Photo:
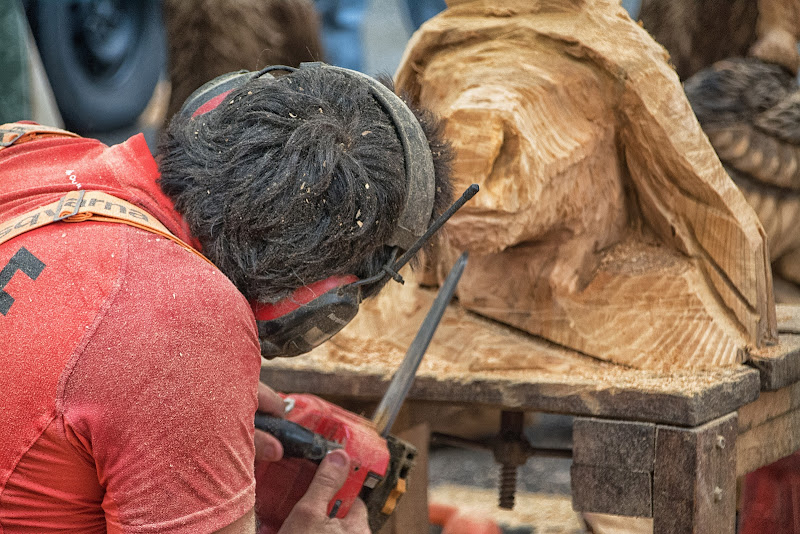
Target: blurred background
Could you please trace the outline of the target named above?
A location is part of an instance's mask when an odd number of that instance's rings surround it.
[[[0,34],[6,44],[0,51],[0,80],[5,88],[0,97],[0,123],[31,119],[116,143],[142,130],[153,148],[159,128],[193,90],[216,75],[242,68],[252,70],[271,64],[318,60],[372,74],[394,74],[410,36],[423,22],[445,8],[445,0],[242,0],[235,2],[213,2],[193,0],[0,0]],[[622,4],[635,18],[641,0],[623,0]]]

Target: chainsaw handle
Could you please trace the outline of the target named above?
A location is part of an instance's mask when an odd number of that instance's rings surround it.
[[[340,444],[330,441],[297,423],[282,418],[260,413],[255,413],[255,428],[271,434],[280,441],[283,447],[285,457],[304,458],[319,464],[330,451],[342,448]]]

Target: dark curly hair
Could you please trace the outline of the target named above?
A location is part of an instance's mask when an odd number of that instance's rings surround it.
[[[200,241],[203,253],[226,274],[247,299],[273,303],[291,293],[294,289],[333,275],[351,273],[363,280],[379,272],[390,256],[392,248],[385,245],[395,228],[407,191],[403,150],[392,122],[364,82],[333,69],[304,69],[275,78],[257,77],[230,93],[214,111],[190,119],[176,114],[162,136],[159,147],[160,186],[186,220],[193,235]],[[428,139],[434,159],[436,191],[433,219],[447,207],[452,197],[448,174],[451,152],[441,136],[441,128],[429,112],[415,112]],[[379,288],[370,288],[367,297]]]

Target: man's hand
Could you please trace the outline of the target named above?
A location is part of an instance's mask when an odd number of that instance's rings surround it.
[[[272,435],[257,429],[256,428],[254,437],[255,447],[255,459],[256,463],[264,461],[273,462],[280,460],[283,456],[283,448],[280,442]],[[283,418],[285,415],[285,406],[282,398],[274,391],[263,383],[259,382],[258,387],[258,411]]]
[[[366,506],[360,499],[356,499],[345,518],[339,519],[332,519],[327,516],[327,505],[344,483],[349,473],[349,457],[345,451],[340,449],[330,452],[321,463],[306,493],[296,504],[277,534],[370,534],[368,523]]]

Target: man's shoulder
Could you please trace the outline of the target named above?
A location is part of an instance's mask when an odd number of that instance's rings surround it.
[[[106,493],[117,505],[106,518],[113,527],[134,524],[148,525],[157,530],[175,532],[207,531],[217,529],[217,520],[230,522],[252,506],[253,456],[252,418],[257,404],[256,391],[260,368],[260,350],[254,319],[244,298],[224,275],[201,258],[168,239],[136,228],[119,225],[124,236],[115,294],[104,309],[63,387],[64,418],[75,435],[90,438],[92,459],[103,474]]]
[[[256,384],[260,365],[260,347],[254,318],[246,299],[220,271],[201,258],[168,239],[136,228],[119,225],[124,237],[117,253],[121,255],[118,273],[108,300],[98,311],[95,328],[87,330],[88,337],[76,371],[95,385],[91,389],[102,387],[97,381],[111,375],[121,380],[113,389],[120,394],[147,391],[152,380],[156,383],[168,380],[176,389],[166,396],[184,399],[236,384]],[[191,384],[211,378],[216,382],[203,393],[190,388]],[[113,351],[113,361],[108,361],[109,351]]]
[[[246,300],[229,279],[217,268],[202,258],[167,238],[151,233],[131,228],[127,233],[127,253],[125,273],[125,284],[131,289],[156,301],[153,305],[174,308],[186,307],[195,315],[206,309],[213,309],[217,315],[229,315],[234,314],[246,320],[252,320],[252,313]],[[217,320],[225,320],[222,316]]]

